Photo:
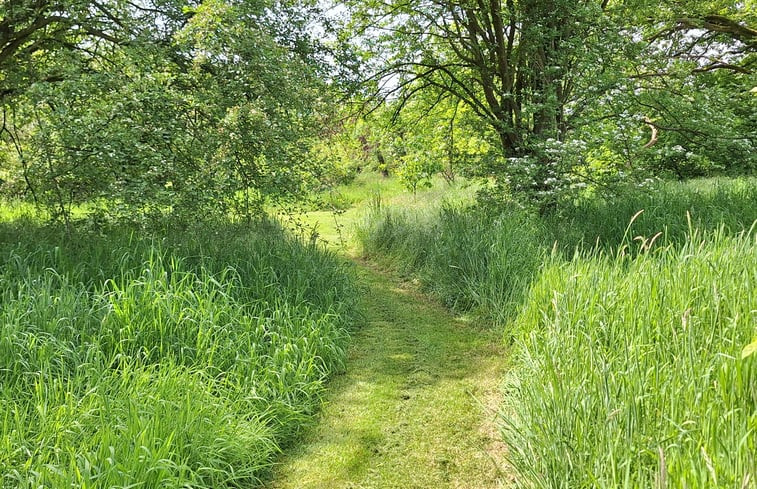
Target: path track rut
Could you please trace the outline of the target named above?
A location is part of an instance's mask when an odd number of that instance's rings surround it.
[[[506,356],[500,335],[486,327],[454,317],[442,307],[422,295],[413,286],[360,261],[357,269],[365,288],[363,299],[364,322],[353,334],[345,373],[334,378],[329,384],[326,403],[317,421],[300,444],[285,455],[274,472],[269,489],[476,488],[505,487],[504,450],[497,433],[495,413],[500,401],[500,383],[504,376]]]

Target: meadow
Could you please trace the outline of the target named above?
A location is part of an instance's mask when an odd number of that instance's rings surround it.
[[[255,487],[270,478],[279,455],[300,442],[321,406],[328,378],[344,370],[351,327],[366,321],[357,304],[365,295],[351,266],[320,242],[353,254],[349,238],[353,224],[360,253],[393,267],[452,310],[492,329],[478,331],[482,342],[497,330],[509,353],[501,356],[503,393],[499,421],[514,488],[643,488],[752,487],[757,481],[757,355],[745,355],[757,332],[757,180],[748,178],[703,180],[626,189],[609,198],[587,197],[544,217],[514,207],[475,206],[476,185],[442,183],[410,195],[391,179],[367,173],[325,197],[325,204],[283,225],[265,219],[252,224],[206,223],[189,228],[170,226],[150,230],[85,221],[72,230],[45,225],[22,206],[4,206],[0,230],[0,487],[191,487],[196,488]],[[368,373],[384,375],[376,362],[358,365]],[[424,318],[426,334],[432,335],[435,318]],[[379,354],[392,345],[369,341]],[[478,330],[454,330],[461,336]]]
[[[487,318],[512,346],[501,415],[502,427],[516,488],[657,487],[753,487],[757,480],[757,355],[741,356],[757,333],[757,181],[751,179],[662,183],[648,189],[630,189],[608,199],[590,198],[565,206],[549,217],[540,217],[514,208],[503,212],[452,205],[433,212],[374,207],[358,231],[364,253],[385,260],[421,281],[425,289],[454,309]]]
[[[345,348],[354,319],[357,291],[351,270],[332,253],[286,235],[276,223],[262,222],[254,225],[210,224],[191,229],[162,229],[149,234],[125,226],[89,228],[70,232],[41,225],[37,219],[10,207],[0,224],[0,488],[68,487],[174,487],[213,488],[254,486],[265,476],[282,448],[293,441],[319,408],[325,380],[343,368]]]

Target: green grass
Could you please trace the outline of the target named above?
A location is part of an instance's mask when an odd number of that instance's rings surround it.
[[[285,236],[277,226],[263,223],[253,228],[227,225],[161,233],[148,238],[124,228],[72,233],[43,227],[30,218],[0,222],[0,487],[16,488],[49,487],[249,487],[265,477],[281,447],[294,440],[318,409],[326,378],[342,369],[349,326],[354,320],[356,287],[350,271],[333,255]]]
[[[598,247],[607,251],[613,250],[626,238],[651,238],[660,232],[659,243],[681,243],[687,240],[691,226],[701,231],[711,231],[724,227],[726,232],[732,234],[750,227],[757,218],[757,178],[721,179],[696,180],[685,182],[663,182],[641,189],[637,187],[625,189],[612,198],[584,200],[573,206],[568,206],[543,221],[543,225],[550,241],[555,242],[568,254],[572,254],[576,246],[587,250]],[[637,249],[643,240],[636,240]],[[644,211],[634,219],[638,211]]]
[[[687,241],[690,230],[708,231],[721,228],[731,235],[749,228],[757,218],[757,179],[693,181],[686,184],[664,183],[653,189],[624,192],[612,200],[586,200],[561,209],[555,214],[542,218],[514,209],[494,213],[440,200],[442,207],[396,205],[372,206],[358,225],[356,235],[365,254],[390,261],[403,272],[418,275],[427,290],[451,307],[466,311],[475,310],[502,326],[509,321],[515,308],[520,306],[529,286],[547,256],[556,248],[568,261],[576,254],[587,256],[599,251],[614,253],[621,245],[627,253],[635,254],[647,247],[679,246]]]
[[[427,291],[438,298],[447,306],[462,312],[473,311],[498,324],[505,323],[521,302],[546,252],[542,241],[543,229],[536,221],[518,212],[510,212],[494,217],[472,212],[455,206],[443,208],[436,212],[425,210],[419,212],[390,208],[374,210],[363,222],[357,233],[365,254],[381,260],[388,260],[403,273],[417,275]]]
[[[323,207],[327,209],[347,209],[360,206],[371,199],[376,195],[380,195],[390,198],[410,193],[403,186],[401,181],[397,178],[384,176],[379,173],[366,171],[358,174],[353,180],[346,184],[342,184],[326,190],[322,193],[316,201],[320,201]]]
[[[390,261],[450,307],[501,327],[489,329],[455,318],[369,269],[359,272],[368,289],[359,292],[349,267],[311,241],[288,238],[277,225],[219,225],[187,230],[165,229],[146,237],[138,229],[90,227],[76,233],[44,226],[23,206],[5,207],[0,222],[0,487],[251,487],[268,478],[279,451],[304,437],[305,443],[290,451],[273,485],[283,487],[494,487],[505,478],[487,456],[495,442],[481,428],[482,406],[491,405],[497,377],[507,380],[501,420],[509,458],[516,488],[751,487],[757,480],[757,356],[740,359],[741,350],[757,333],[757,181],[749,179],[663,184],[650,191],[626,191],[609,200],[586,199],[543,219],[514,209],[495,214],[465,207],[476,188],[463,184],[408,193],[392,180],[367,174],[341,190],[350,208],[339,215],[322,210],[306,214],[298,224],[337,244],[356,222],[364,253]],[[349,373],[336,376],[319,426],[307,428],[321,405],[325,379],[344,371],[349,328],[360,296],[366,324],[354,334]],[[513,347],[507,359],[495,339],[503,333]]]
[[[506,340],[514,342],[512,372],[508,375],[503,424],[517,488],[655,487],[751,487],[757,480],[757,357],[741,359],[739,354],[757,332],[757,246],[754,223],[757,218],[757,182],[753,179],[662,184],[653,191],[628,192],[608,200],[586,200],[543,219],[514,210],[496,214],[452,207],[435,214],[386,209],[371,214],[359,232],[365,254],[387,258],[406,272],[418,276],[426,288],[449,305],[487,317],[504,329]]]
[[[269,487],[278,489],[335,488],[464,488],[479,489],[501,487],[505,479],[500,470],[503,460],[493,412],[497,408],[499,381],[506,366],[502,361],[504,347],[495,332],[480,324],[453,317],[446,310],[417,292],[414,287],[383,271],[362,264],[359,268],[360,281],[366,287],[360,298],[365,321],[355,333],[351,342],[346,373],[335,378],[330,385],[326,404],[317,424],[303,438],[302,443],[286,454]]]
[[[295,216],[281,214],[290,229],[307,238],[315,237],[320,241],[337,250],[353,252],[356,246],[354,239],[355,231],[369,209],[377,206],[407,208],[423,208],[429,210],[437,209],[446,203],[468,203],[473,201],[479,185],[461,178],[450,184],[438,176],[433,179],[433,186],[426,188],[420,188],[415,195],[406,189],[398,178],[392,176],[386,177],[374,172],[362,172],[350,183],[336,187],[316,196],[317,206]]]
[[[523,478],[522,487],[580,488],[599,487],[750,487],[757,471],[757,363],[755,358],[740,359],[740,352],[757,331],[757,236],[754,232],[731,237],[721,230],[710,233],[694,233],[679,247],[666,247],[636,256],[600,254],[567,262],[555,257],[541,272],[520,313],[514,320],[518,366],[510,386],[506,436],[514,464]]]

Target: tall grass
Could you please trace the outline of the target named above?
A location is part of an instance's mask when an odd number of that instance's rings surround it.
[[[751,341],[757,321],[757,235],[753,232],[730,237],[721,230],[708,233],[693,232],[680,248],[666,247],[636,256],[599,254],[569,262],[556,257],[542,270],[513,326],[517,327],[514,378],[508,393],[509,412],[506,434],[512,460],[521,477],[519,487],[579,488],[600,487],[647,488],[652,487],[727,488],[754,487],[757,470],[757,361],[753,358],[740,359],[741,349]]]
[[[655,192],[630,193],[613,200],[586,200],[543,219],[511,210],[494,216],[471,209],[447,209],[436,215],[415,215],[406,211],[383,210],[370,215],[360,234],[365,252],[390,258],[407,272],[419,275],[425,287],[451,306],[479,312],[504,328],[506,338],[513,343],[513,368],[507,381],[506,404],[503,410],[504,434],[519,488],[755,487],[757,472],[757,357],[740,358],[740,351],[757,332],[757,180],[742,180],[661,185]]]
[[[273,224],[253,228],[223,226],[146,238],[122,229],[75,235],[37,227],[28,221],[0,224],[0,487],[251,487],[264,476],[278,450],[296,434],[316,410],[326,377],[342,366],[356,292],[350,273],[334,256],[287,237]]]
[[[587,198],[571,206],[566,206],[544,220],[544,227],[549,233],[549,240],[557,243],[569,255],[578,247],[590,250],[598,246],[607,251],[616,248],[630,232],[632,238],[637,236],[650,237],[662,232],[660,243],[680,243],[688,240],[689,224],[701,231],[712,231],[723,227],[727,233],[736,233],[751,226],[757,218],[757,178],[741,178],[737,179],[707,179],[684,182],[661,182],[645,188],[631,187],[620,192],[612,198]],[[633,221],[632,226],[628,227],[632,217],[643,210]]]
[[[518,212],[503,213],[495,218],[448,205],[435,215],[424,212],[416,213],[393,209],[380,209],[371,213],[357,233],[365,252],[373,256],[388,258],[405,273],[418,275],[427,290],[448,306],[460,310],[475,310],[500,322],[505,321],[522,298],[545,254],[539,238],[543,233],[536,221]]]
[[[627,252],[634,254],[646,248],[651,242],[658,247],[669,245],[679,246],[688,240],[690,227],[704,232],[719,229],[728,234],[735,234],[749,228],[757,218],[757,178],[660,183],[654,188],[628,190],[612,199],[586,199],[546,217],[531,216],[518,209],[501,210],[495,214],[469,206],[447,205],[440,210],[423,208],[372,206],[356,232],[364,254],[390,261],[404,273],[417,275],[428,290],[449,306],[464,310],[475,310],[502,325],[511,319],[513,308],[518,306],[545,258],[555,248],[568,260],[576,254],[586,256],[598,251],[612,253],[622,244]]]

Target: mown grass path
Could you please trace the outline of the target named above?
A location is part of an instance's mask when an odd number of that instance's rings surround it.
[[[505,352],[499,335],[477,324],[456,318],[405,283],[364,263],[358,263],[359,274],[365,286],[363,298],[364,322],[353,335],[346,371],[331,381],[323,412],[302,442],[283,457],[268,487],[272,489],[341,488],[490,488],[505,486],[503,451],[496,428],[495,411],[500,401],[499,389],[505,363]]]

